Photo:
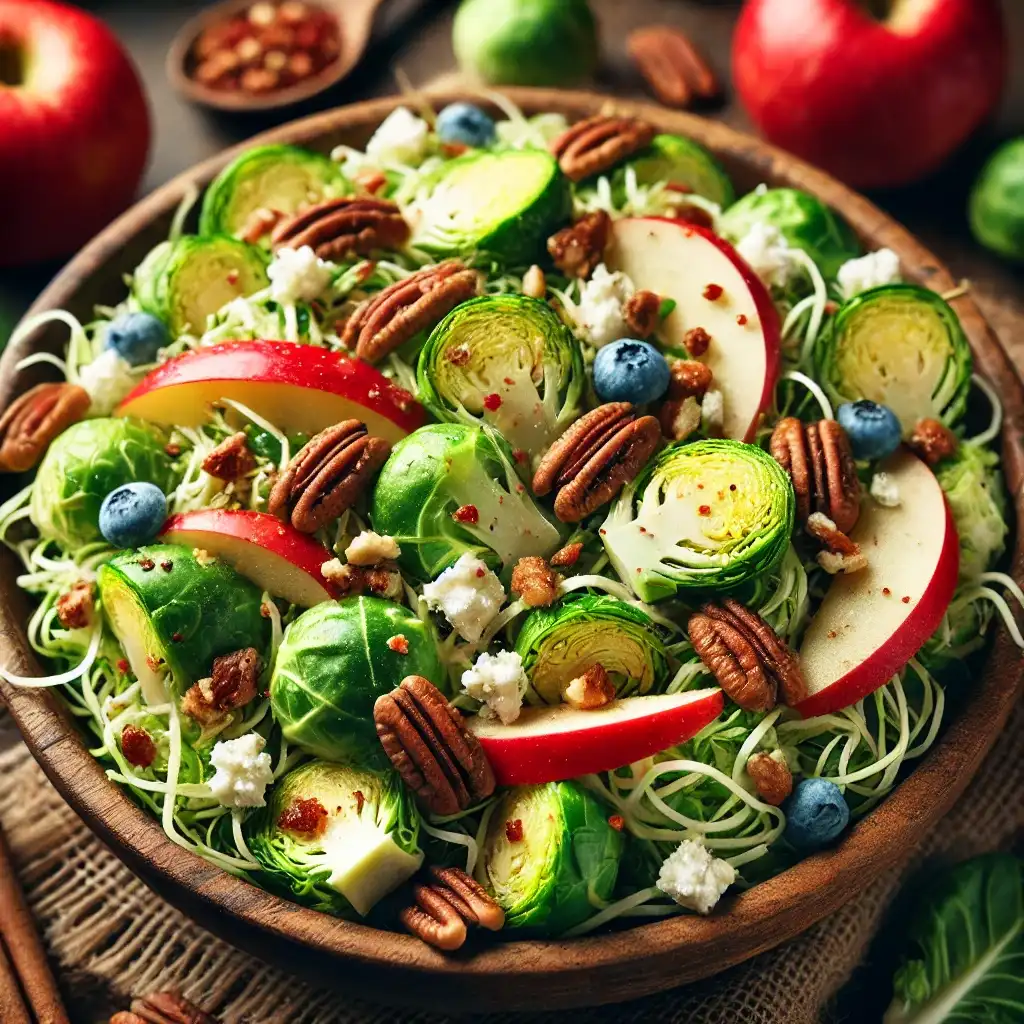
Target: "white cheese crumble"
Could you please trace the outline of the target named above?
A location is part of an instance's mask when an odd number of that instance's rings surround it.
[[[113,349],[105,349],[98,357],[78,371],[78,383],[89,395],[91,400],[90,411],[94,416],[108,416],[135,386],[136,381],[131,371],[131,366]]]
[[[400,547],[393,537],[380,535],[372,531],[363,531],[355,537],[345,550],[346,559],[348,563],[360,566],[373,566],[383,561],[397,559],[401,553]]]
[[[767,285],[785,287],[793,273],[795,268],[791,249],[779,229],[772,225],[762,222],[753,223],[748,233],[736,243],[736,250],[755,272]]]
[[[422,161],[426,154],[429,142],[430,127],[425,120],[415,115],[407,107],[399,107],[392,112],[380,125],[366,146],[366,155],[381,161],[406,165],[415,165]]]
[[[265,805],[264,795],[267,786],[273,782],[271,755],[263,752],[265,741],[258,733],[248,733],[235,739],[217,742],[212,749],[210,761],[216,771],[209,783],[210,792],[225,807],[260,807]]]
[[[277,251],[267,270],[271,285],[271,299],[282,304],[294,304],[301,301],[310,302],[317,298],[330,285],[332,276],[330,264],[318,258],[311,246],[303,246],[298,249],[283,247]]]
[[[878,472],[873,475],[870,486],[870,493],[875,502],[884,507],[891,508],[898,507],[901,503],[901,496],[897,482],[888,474],[884,472]]]
[[[462,686],[467,695],[483,703],[480,713],[481,717],[498,717],[503,724],[509,725],[518,718],[528,683],[521,656],[513,651],[502,651],[494,655],[483,652],[471,668],[462,674]]]
[[[720,898],[737,877],[736,870],[724,860],[717,858],[700,842],[688,839],[682,841],[679,846],[662,864],[656,886],[682,906],[702,914],[709,914]]]
[[[701,418],[701,425],[704,433],[711,437],[721,437],[724,429],[724,395],[720,390],[713,388],[707,391],[702,399],[700,408]]]
[[[859,294],[872,288],[899,282],[900,278],[899,258],[891,249],[883,248],[859,258],[849,260],[842,264],[837,275],[839,285],[845,299],[850,299]]]
[[[628,335],[628,329],[623,314],[623,307],[636,290],[632,281],[623,272],[610,272],[603,263],[596,267],[590,279],[582,285],[580,300],[575,310],[574,318],[590,343],[599,348]]]
[[[439,609],[462,637],[473,644],[478,641],[505,601],[506,595],[500,580],[480,559],[467,553],[440,575],[436,581],[423,585],[423,596],[431,609]]]

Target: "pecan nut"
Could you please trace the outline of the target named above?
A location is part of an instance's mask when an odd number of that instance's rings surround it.
[[[563,523],[579,522],[614,498],[623,487],[635,478],[656,449],[661,437],[661,429],[657,419],[651,416],[637,418],[630,403],[619,402],[602,405],[583,416],[550,448],[540,461],[532,482],[534,493],[542,496],[557,488],[554,506],[555,514]]]
[[[551,151],[558,161],[563,173],[572,180],[577,182],[606,171],[649,145],[657,130],[647,122],[626,117],[596,115],[572,126],[551,142]]]
[[[835,522],[838,529],[845,533],[853,529],[859,517],[861,497],[855,462],[847,435],[835,419],[806,424],[794,417],[785,417],[778,422],[771,436],[770,445],[771,454],[787,472],[793,483],[799,520],[804,523],[813,512],[820,512]]]
[[[378,698],[374,706],[374,720],[382,746],[407,787],[413,791],[423,806],[435,814],[454,814],[491,795],[496,787],[493,772],[477,739],[466,728],[459,712],[452,707],[437,688],[424,677],[413,675],[406,678],[394,691]]]
[[[547,248],[557,268],[567,276],[586,279],[603,260],[610,236],[611,220],[606,211],[598,210],[586,215],[572,225],[559,231],[548,239]]]
[[[451,260],[418,272],[389,286],[360,305],[345,324],[341,342],[348,348],[355,350],[357,356],[367,362],[376,363],[419,333],[433,328],[456,306],[477,294],[479,287],[478,275],[458,261]]]
[[[398,248],[408,240],[410,228],[394,202],[362,196],[331,199],[317,204],[277,224],[271,235],[272,248],[310,246],[322,260],[337,261],[354,254],[367,255],[377,250]]]
[[[111,1018],[111,1024],[135,1024],[136,1020],[148,1024],[219,1024],[218,1019],[207,1013],[198,1006],[174,991],[165,991],[150,994],[143,998],[132,1001],[130,1010],[117,1014]]]
[[[688,628],[691,642],[697,654],[714,675],[727,695],[744,710],[768,712],[775,706],[780,690],[784,703],[793,706],[806,696],[806,683],[796,655],[778,636],[769,624],[759,615],[733,599],[727,598],[719,605],[709,603],[689,617]]]
[[[909,442],[910,447],[930,466],[934,466],[944,459],[954,454],[958,444],[958,439],[952,431],[939,421],[931,418],[919,419],[916,424]]]
[[[552,567],[561,568],[567,568],[573,566],[578,560],[583,550],[584,543],[577,541],[567,544],[552,555],[548,562]]]
[[[793,778],[784,757],[766,752],[759,752],[752,755],[746,763],[746,771],[754,783],[758,794],[764,802],[774,806],[781,805],[792,792]]]
[[[720,94],[720,84],[708,63],[685,34],[672,26],[653,25],[632,31],[627,42],[628,51],[651,90],[661,103],[669,107],[680,108],[688,107],[696,100],[712,100]]]
[[[510,583],[511,593],[520,597],[528,607],[548,607],[558,598],[561,576],[540,556],[527,556],[520,559],[513,570]]]
[[[391,447],[385,440],[369,435],[364,424],[356,420],[346,420],[317,434],[297,453],[275,484],[269,497],[268,508],[271,514],[290,519],[293,526],[302,532],[313,533],[345,512],[367,488],[376,472],[385,463]]]
[[[648,339],[657,329],[661,322],[660,312],[662,301],[660,296],[653,292],[646,290],[639,290],[627,300],[623,308],[623,319],[635,338]]]
[[[240,431],[226,439],[212,449],[204,459],[201,467],[208,475],[226,482],[234,481],[246,476],[255,469],[256,459],[248,447],[246,434]]]
[[[425,942],[445,951],[452,951],[461,947],[467,936],[467,925],[476,925],[496,932],[504,926],[505,912],[477,881],[459,868],[430,866],[429,872],[433,879],[433,883],[414,886],[415,905],[402,911],[400,918],[408,930]]]
[[[79,386],[64,382],[40,384],[18,397],[0,417],[0,472],[24,472],[37,465],[51,442],[70,425],[82,419],[92,403],[88,392]]]

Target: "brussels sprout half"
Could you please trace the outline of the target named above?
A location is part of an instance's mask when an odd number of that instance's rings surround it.
[[[252,647],[265,659],[269,647],[271,623],[261,613],[262,591],[224,562],[180,545],[156,544],[117,554],[98,570],[98,587],[105,615],[126,656],[149,704],[161,703],[183,694],[194,682],[209,676],[215,657]],[[169,670],[172,691],[168,694],[165,679]]]
[[[207,319],[236,297],[251,295],[269,284],[266,271],[267,259],[262,250],[237,239],[226,236],[201,237],[184,235],[174,243],[165,243],[153,250],[136,270],[133,279],[133,293],[141,308],[163,320],[175,338],[184,333],[199,334],[206,330]]]
[[[475,152],[446,163],[431,181],[429,196],[422,206],[420,223],[413,245],[441,255],[471,255],[482,252],[508,265],[527,265],[546,257],[546,239],[571,219],[572,193],[570,181],[562,173],[554,157],[540,149]]]
[[[551,936],[558,936],[593,915],[612,897],[624,844],[624,836],[608,824],[608,812],[593,795],[571,780],[513,789],[506,793],[492,814],[483,849],[485,885],[506,913],[505,928],[527,929]]]
[[[579,343],[546,302],[517,295],[499,295],[474,298],[457,307],[436,327],[420,354],[417,373],[419,398],[439,419],[476,425],[484,421],[492,425],[513,448],[539,457],[579,414],[585,385],[585,372]]]
[[[273,788],[267,806],[244,822],[248,848],[267,874],[260,880],[282,895],[318,910],[347,917],[365,916],[380,899],[412,876],[422,864],[423,855],[419,847],[420,819],[411,795],[395,772],[314,760],[290,771]]]
[[[650,185],[666,181],[672,186],[681,186],[726,208],[736,199],[733,184],[716,158],[705,148],[691,139],[671,134],[658,134],[648,148],[629,161],[626,167],[633,167],[639,185]],[[621,189],[626,168],[620,168],[615,174],[613,188]]]
[[[69,551],[102,539],[98,524],[100,507],[107,493],[130,482],[149,482],[168,492],[177,484],[177,474],[173,460],[166,453],[167,436],[155,426],[129,418],[84,420],[71,426],[53,441],[38,469],[31,497],[31,519],[43,537],[54,540]]]
[[[777,228],[791,247],[803,250],[812,259],[826,279],[835,279],[842,264],[862,254],[862,249],[850,226],[836,213],[814,196],[796,189],[778,188],[751,192],[731,205],[720,221],[720,232],[731,241],[739,242],[757,222],[767,223]]]
[[[552,704],[560,703],[562,688],[596,664],[601,664],[614,683],[619,697],[660,691],[668,680],[668,662],[663,640],[651,619],[642,610],[607,595],[571,595],[552,607],[534,610],[525,621],[515,645],[531,683],[529,699],[535,696],[539,701]]]
[[[812,353],[818,377],[836,405],[865,398],[889,407],[899,418],[905,438],[910,436],[919,418],[936,418],[952,428],[958,424],[966,408],[973,365],[971,350],[956,313],[939,295],[928,289],[908,284],[892,284],[865,291],[841,307],[828,330],[819,339]]]
[[[730,589],[773,570],[785,554],[795,522],[795,501],[790,480],[780,465],[760,448],[737,441],[713,439],[672,445],[663,450],[619,496],[600,531],[606,549],[618,573],[642,600],[654,601],[689,591],[717,591]]]
[[[513,565],[522,556],[551,554],[560,544],[560,531],[536,505],[517,476],[510,450],[497,434],[486,428],[449,423],[424,426],[396,444],[377,481],[373,497],[371,517],[375,532],[395,537],[401,548],[400,565],[406,573],[422,583],[432,580],[465,553],[476,555],[492,565]],[[457,519],[452,515],[461,508],[468,511]]]
[[[374,700],[396,688],[407,674],[421,675],[444,690],[448,682],[429,629],[420,619],[396,603],[375,597],[361,596],[320,604],[302,613],[287,628],[275,661],[270,687],[272,712],[287,741],[316,756],[363,765],[382,764],[383,754],[373,720]],[[398,634],[405,637],[409,650],[404,654],[390,648],[387,641]]]
[[[301,208],[350,191],[349,184],[334,161],[318,153],[288,145],[268,145],[248,150],[227,166],[209,186],[203,201],[199,227],[200,235],[241,235],[256,210],[271,210],[290,216]]]

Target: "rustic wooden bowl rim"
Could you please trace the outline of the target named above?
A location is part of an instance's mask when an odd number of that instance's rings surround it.
[[[385,1001],[453,1009],[500,1010],[564,1007],[628,999],[711,974],[792,937],[855,897],[880,871],[908,858],[924,831],[953,805],[998,734],[1019,692],[1023,667],[1019,654],[1000,629],[983,681],[977,682],[972,701],[948,724],[934,749],[886,801],[853,828],[837,848],[811,857],[772,879],[729,900],[711,917],[683,916],[578,940],[487,943],[465,955],[446,957],[410,937],[339,920],[289,903],[223,872],[169,842],[159,826],[106,778],[49,692],[0,687],[32,752],[61,793],[96,833],[147,880],[213,928],[301,969],[305,960],[323,954],[334,956],[338,980],[382,981],[372,996]],[[910,277],[943,292],[954,286],[949,273],[909,233],[864,199],[817,170],[753,138],[699,117],[588,93],[510,88],[506,93],[526,111],[556,110],[576,119],[613,103],[618,109],[644,116],[665,130],[687,134],[770,182],[797,186],[817,194],[839,210],[875,249],[886,244],[897,252]],[[269,142],[311,143],[343,131],[366,133],[403,100],[391,98],[332,110],[268,132],[183,174],[129,210],[74,258],[38,299],[29,314],[68,305],[84,282],[110,263],[119,273],[132,269],[116,262],[125,242],[175,207],[193,183],[204,184],[244,147]],[[1023,391],[1012,366],[969,295],[955,301],[981,370],[1002,395],[1006,410],[1003,466],[1019,517],[1024,510]],[[5,602],[0,603],[0,632],[7,664],[19,672],[37,671],[20,623]],[[14,364],[38,342],[29,338],[0,361],[0,408],[23,382]],[[1014,560],[1016,578],[1024,583],[1019,535]],[[466,96],[463,91],[436,94],[438,105]]]

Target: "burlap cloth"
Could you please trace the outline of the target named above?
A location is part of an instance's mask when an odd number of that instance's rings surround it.
[[[9,735],[0,735],[0,822],[10,841],[20,878],[58,969],[75,1024],[105,1020],[112,1010],[126,1006],[131,996],[173,985],[230,1024],[389,1024],[399,1021],[439,1024],[452,1018],[377,1007],[348,995],[313,989],[214,938],[150,891],[102,845],[59,797],[22,744]],[[1020,704],[980,772],[949,816],[923,840],[910,865],[867,881],[861,898],[793,941],[710,980],[632,1003],[584,1012],[587,1022],[676,1022],[690,1024],[800,1024],[833,1019],[861,1022],[869,1020],[852,1006],[836,1006],[834,1019],[827,1005],[863,957],[895,891],[910,872],[939,861],[956,860],[1011,844],[1024,825],[1024,706]],[[496,1024],[554,1021],[560,1016],[508,1014],[481,1019]],[[12,727],[0,716],[0,733]]]

